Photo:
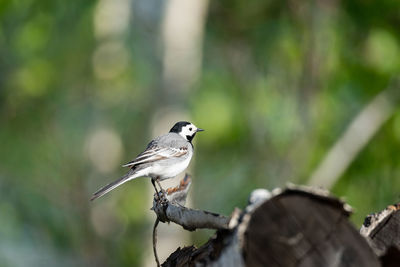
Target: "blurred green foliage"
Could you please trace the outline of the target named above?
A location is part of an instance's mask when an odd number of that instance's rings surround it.
[[[123,173],[119,167],[141,151],[151,136],[150,123],[157,107],[161,102],[159,84],[161,74],[159,44],[159,31],[164,5],[161,1],[134,0],[128,4],[131,11],[127,28],[110,37],[95,27],[98,1],[3,0],[0,6],[0,266],[140,266],[144,259],[144,242],[151,242],[151,220],[146,191],[148,180],[140,179],[122,188],[104,201],[94,204],[87,201],[95,189]],[[396,76],[400,69],[400,2],[394,0],[372,1],[242,1],[210,1],[203,45],[203,64],[201,77],[189,92],[184,106],[196,125],[207,131],[196,139],[195,171],[192,192],[195,207],[229,214],[235,206],[244,207],[250,192],[257,187],[274,188],[289,182],[306,184],[311,173],[358,112]],[[400,112],[396,112],[360,154],[333,189],[334,194],[345,197],[356,212],[352,219],[358,227],[366,215],[400,199],[400,171],[398,149],[400,142]],[[209,233],[195,232],[194,239],[198,242],[207,238]]]

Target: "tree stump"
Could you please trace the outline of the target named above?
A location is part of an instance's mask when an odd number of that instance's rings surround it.
[[[290,186],[284,190],[276,189],[272,193],[261,189],[256,190],[251,194],[248,206],[242,211],[236,209],[231,216],[228,229],[221,229],[205,244],[198,249],[193,246],[177,249],[161,266],[237,266],[318,267],[322,266],[349,267],[375,267],[382,266],[383,258],[376,254],[367,241],[354,227],[348,220],[351,210],[349,206],[335,197],[330,196],[329,192],[313,188]],[[399,239],[392,239],[389,244],[398,244]],[[394,231],[392,227],[389,231]]]
[[[246,266],[292,266],[305,267],[338,266],[371,267],[380,266],[378,259],[374,254],[366,241],[351,224],[348,220],[350,212],[344,203],[330,196],[326,192],[319,190],[309,191],[294,188],[287,189],[259,206],[252,214],[244,234],[244,241],[242,252]]]
[[[374,251],[380,258],[383,267],[396,267],[400,266],[400,204],[395,204],[387,207],[387,208],[380,212],[373,214],[367,216],[360,230],[361,235],[365,237]]]

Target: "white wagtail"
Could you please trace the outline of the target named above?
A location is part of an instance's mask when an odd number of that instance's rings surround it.
[[[157,137],[148,144],[147,148],[134,159],[123,166],[131,168],[129,172],[117,180],[107,185],[95,192],[91,198],[92,201],[102,196],[126,182],[136,178],[145,176],[150,177],[158,197],[158,191],[155,185],[156,181],[162,191],[163,191],[159,182],[160,181],[174,177],[185,170],[188,166],[193,154],[193,146],[192,141],[197,132],[204,131],[198,128],[190,122],[180,121],[175,124],[167,134]]]

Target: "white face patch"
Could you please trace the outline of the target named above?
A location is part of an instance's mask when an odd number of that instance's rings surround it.
[[[187,140],[188,140],[188,136],[190,137],[194,136],[195,132],[196,134],[197,128],[196,126],[192,124],[187,124],[189,125],[184,126],[179,134]],[[190,140],[192,139],[190,138],[189,138]]]

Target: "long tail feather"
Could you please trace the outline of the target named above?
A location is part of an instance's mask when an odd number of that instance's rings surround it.
[[[129,172],[117,180],[108,184],[100,189],[94,193],[90,200],[92,201],[96,199],[101,197],[119,186],[128,181],[138,177],[139,176],[135,176],[135,172],[129,171],[131,172]]]

